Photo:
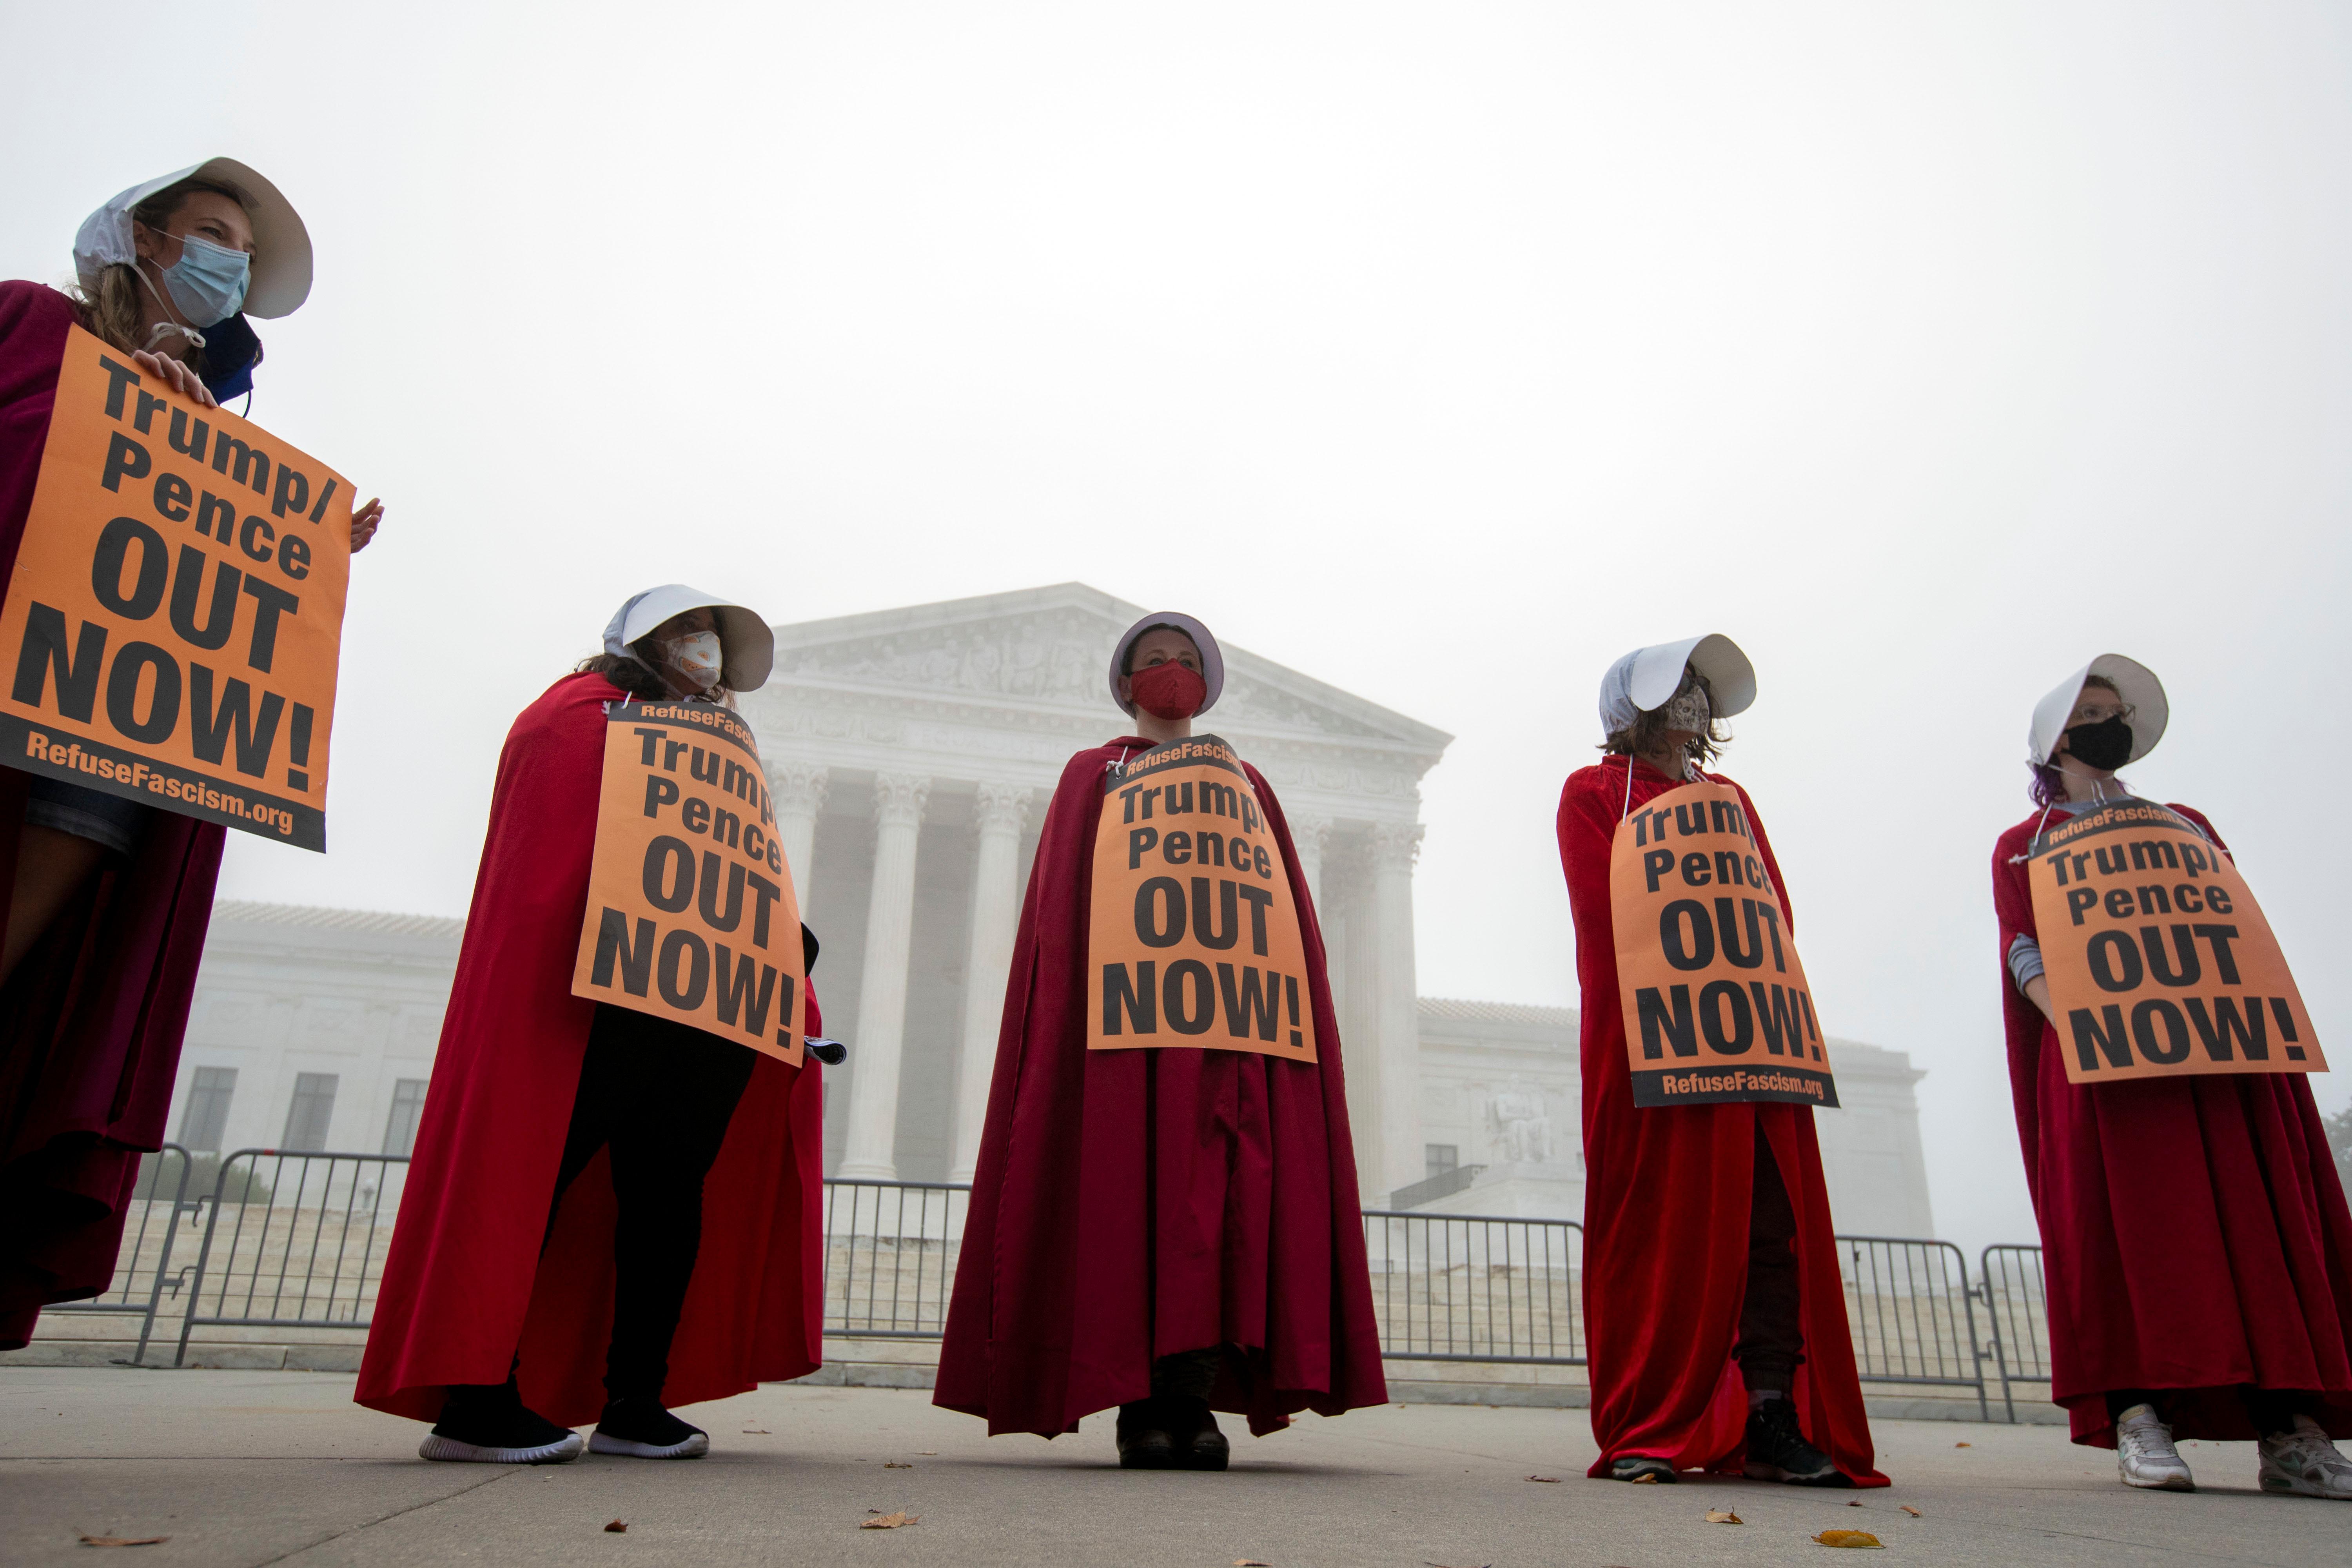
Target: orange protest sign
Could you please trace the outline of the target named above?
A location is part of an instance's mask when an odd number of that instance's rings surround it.
[[[2234,863],[2183,816],[2156,803],[2126,798],[2046,826],[2030,850],[2029,879],[2044,969],[2069,1082],[2086,1083],[2192,1074],[2326,1071],[2325,1058],[2277,940]]]
[[[790,871],[774,832],[774,813],[752,732],[737,714],[709,703],[622,703],[610,707],[590,887],[572,988],[573,994],[698,1027],[798,1067],[804,1050],[805,982],[800,918]]]
[[[88,332],[70,329],[35,494],[0,616],[0,655],[11,675],[0,712],[0,763],[323,852],[329,752],[349,563],[352,487],[336,471],[225,409],[197,407]]]
[[[1611,869],[1614,942],[1634,1103],[1641,1108],[1767,1100],[1832,1107],[1840,1103],[1806,981],[1780,897],[1759,856],[1741,797],[1731,786],[1693,782],[1657,797],[1620,822],[1613,839]]]
[[[1090,910],[1088,1049],[1185,1047],[1244,1051],[1314,1062],[1317,1051],[1301,924],[1284,859],[1252,783],[1231,747],[1217,736],[1201,736],[1154,747],[1109,774],[1093,858]]]

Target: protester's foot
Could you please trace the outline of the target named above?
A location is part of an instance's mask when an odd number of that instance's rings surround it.
[[[1667,1484],[1678,1484],[1678,1476],[1673,1466],[1666,1460],[1653,1456],[1623,1456],[1612,1462],[1608,1479],[1618,1481]]]
[[[1121,1405],[1115,1432],[1120,1468],[1134,1469],[1165,1469],[1177,1468],[1178,1455],[1174,1440],[1170,1431],[1162,1401],[1153,1398]]]
[[[2258,1444],[2258,1485],[2265,1491],[2352,1501],[2352,1462],[2337,1450],[2324,1429],[2306,1415],[2297,1415],[2293,1431],[2262,1437]]]
[[[1827,1456],[1811,1445],[1801,1433],[1796,1406],[1787,1398],[1772,1398],[1751,1411],[1747,1426],[1745,1474],[1750,1479],[1808,1486],[1837,1486],[1847,1482]]]
[[[656,1459],[685,1459],[704,1457],[710,1447],[708,1434],[674,1415],[655,1398],[609,1401],[588,1444],[589,1450],[598,1454]]]
[[[1223,1471],[1228,1468],[1230,1447],[1205,1399],[1189,1396],[1164,1396],[1158,1399],[1166,1426],[1175,1463],[1179,1468],[1207,1471]]]
[[[507,1390],[453,1393],[439,1422],[419,1446],[420,1458],[436,1461],[534,1465],[569,1462],[582,1454],[583,1444],[579,1434],[545,1419],[523,1405],[509,1385]]]
[[[2127,1486],[2145,1489],[2192,1491],[2196,1489],[2191,1472],[2176,1449],[2170,1427],[2158,1420],[2153,1407],[2144,1402],[2126,1408],[2116,1419],[2117,1461],[2120,1479]],[[2263,1474],[2268,1475],[2266,1456]]]

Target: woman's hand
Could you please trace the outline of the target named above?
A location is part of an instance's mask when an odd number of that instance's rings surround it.
[[[353,512],[351,527],[350,548],[352,553],[356,554],[371,542],[380,524],[384,511],[380,499],[372,498]]]
[[[2046,979],[2043,975],[2035,975],[2025,983],[2021,989],[2026,996],[2037,1007],[2055,1028],[2057,1024]]]
[[[163,380],[174,391],[200,406],[208,407],[217,406],[216,400],[194,371],[184,362],[143,351],[135,351],[131,356],[141,368]]]

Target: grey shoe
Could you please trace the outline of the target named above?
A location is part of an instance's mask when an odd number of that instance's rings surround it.
[[[2137,1488],[2186,1491],[2195,1491],[2194,1478],[2175,1447],[2171,1428],[2158,1419],[2152,1406],[2145,1403],[2129,1407],[2116,1419],[2119,1476],[2124,1484]]]
[[[2264,1491],[2352,1501],[2352,1464],[2336,1448],[2323,1428],[2306,1415],[2297,1415],[2294,1431],[2261,1438],[2258,1443],[2258,1485]]]

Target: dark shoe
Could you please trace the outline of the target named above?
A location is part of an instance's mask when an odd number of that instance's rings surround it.
[[[1750,1413],[1746,1432],[1746,1474],[1749,1479],[1811,1486],[1840,1486],[1851,1484],[1825,1455],[1807,1442],[1800,1431],[1797,1410],[1790,1400],[1776,1397]]]
[[[1165,1415],[1176,1467],[1205,1471],[1224,1471],[1228,1466],[1230,1447],[1205,1399],[1180,1395],[1161,1397],[1157,1401]]]
[[[569,1462],[583,1450],[579,1434],[552,1423],[525,1407],[511,1383],[499,1387],[453,1389],[440,1421],[418,1447],[421,1458],[436,1461],[533,1465]]]
[[[708,1433],[677,1418],[656,1399],[635,1399],[609,1402],[587,1447],[593,1453],[655,1459],[684,1459],[704,1457],[709,1450]]]
[[[1120,1468],[1133,1469],[1170,1469],[1177,1467],[1177,1449],[1168,1428],[1161,1400],[1149,1399],[1120,1406],[1116,1433]]]
[[[1626,1456],[1612,1461],[1609,1472],[1609,1479],[1619,1481],[1666,1484],[1678,1484],[1678,1475],[1668,1461],[1651,1456]]]

